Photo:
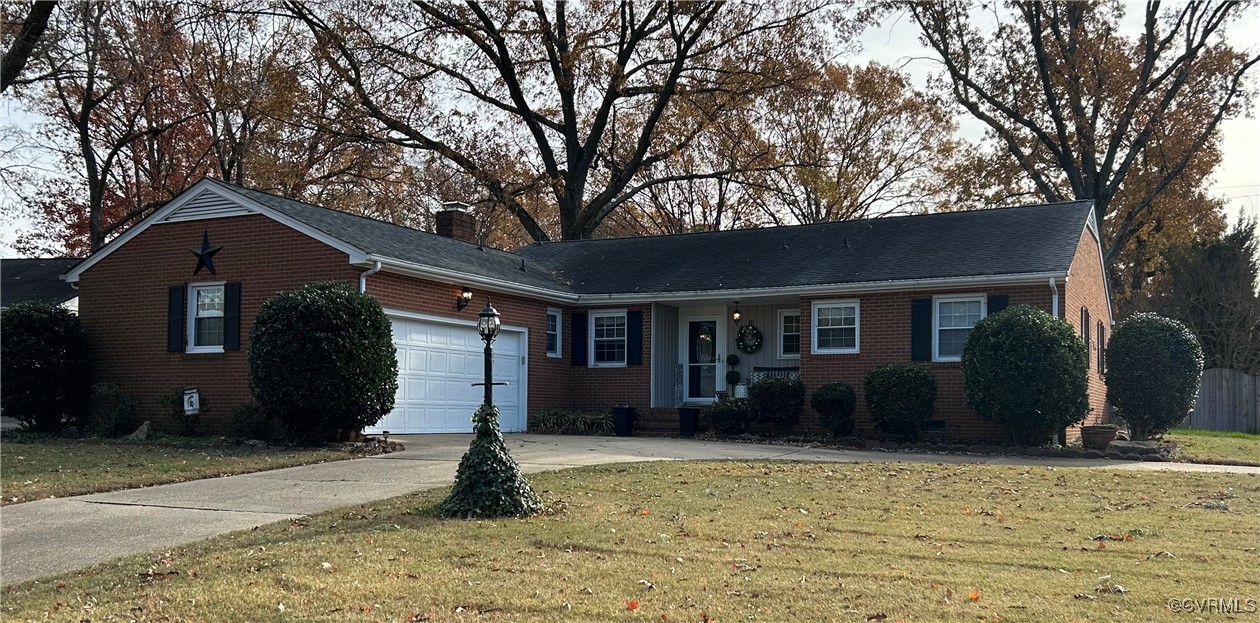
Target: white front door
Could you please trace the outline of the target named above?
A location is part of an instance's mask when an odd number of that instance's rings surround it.
[[[724,369],[724,333],[720,316],[694,316],[681,318],[679,359],[683,366],[683,402],[687,404],[705,404],[714,402],[716,392],[725,382],[722,377]]]
[[[393,411],[366,432],[378,434],[384,431],[396,434],[433,433],[467,433],[472,431],[471,417],[482,402],[484,388],[472,384],[482,382],[484,373],[484,345],[474,326],[415,318],[393,317],[391,321],[398,365],[398,390]],[[500,425],[504,432],[525,430],[525,398],[524,341],[522,332],[502,330],[493,344],[494,358],[494,381],[509,383],[494,387],[494,401],[500,412]]]

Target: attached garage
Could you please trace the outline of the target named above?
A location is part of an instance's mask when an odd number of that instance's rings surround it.
[[[398,388],[394,410],[366,433],[414,434],[423,433],[469,433],[472,427],[471,417],[482,401],[484,388],[473,384],[482,382],[484,372],[483,353],[484,345],[473,324],[417,315],[390,313],[399,371]],[[504,326],[494,343],[494,382],[508,384],[495,386],[494,399],[500,411],[500,424],[503,432],[524,431],[526,424],[526,332]]]

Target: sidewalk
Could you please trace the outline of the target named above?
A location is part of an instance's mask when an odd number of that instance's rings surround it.
[[[392,497],[416,491],[449,486],[471,435],[427,435],[396,438],[408,448],[393,454],[138,489],[24,503],[0,508],[0,583],[7,585],[89,566],[121,556],[169,547],[291,518]],[[940,455],[839,450],[654,438],[575,437],[515,434],[506,437],[511,453],[529,473],[586,465],[647,460],[714,459],[861,462],[971,463],[997,465],[1024,465],[1148,471],[1157,470],[1260,474],[1260,468],[1191,464],[995,456]]]

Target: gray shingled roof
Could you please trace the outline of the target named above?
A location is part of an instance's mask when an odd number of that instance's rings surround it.
[[[0,259],[0,307],[8,307],[17,303],[27,301],[43,301],[55,304],[61,304],[78,296],[78,292],[68,283],[59,278],[80,262],[80,258],[43,258],[41,259]]]
[[[587,294],[662,293],[839,285],[861,283],[1067,272],[1092,208],[1092,201],[1079,201],[973,211],[677,235],[537,243],[511,253],[219,182],[221,187],[276,210],[370,254],[450,271],[455,275],[478,276],[566,293]]]
[[[1090,200],[1062,203],[962,212],[895,217],[795,226],[725,231],[666,236],[541,243],[522,248],[517,252],[549,268],[576,292],[584,294],[653,293],[839,285],[857,283],[1041,273],[1068,271],[1092,207]]]
[[[562,292],[571,291],[552,277],[549,271],[527,258],[511,253],[365,217],[359,216],[213,180],[217,185],[313,227],[366,253],[450,271],[456,275],[473,275]]]

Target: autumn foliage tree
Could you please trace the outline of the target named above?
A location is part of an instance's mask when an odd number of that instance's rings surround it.
[[[532,240],[589,238],[610,214],[637,195],[661,184],[730,175],[728,169],[677,172],[658,166],[682,155],[729,111],[745,106],[747,99],[805,78],[820,64],[824,25],[832,36],[848,32],[847,23],[834,17],[825,0],[798,0],[783,3],[661,2],[520,3],[426,2],[372,4],[347,0],[320,5],[291,1],[283,5],[310,28],[330,64],[354,92],[353,102],[377,122],[364,131],[373,140],[439,156],[473,181],[481,195],[466,202],[492,202],[517,219]]]
[[[32,56],[33,72],[46,77],[13,88],[20,104],[46,121],[38,128],[39,142],[54,153],[56,172],[26,175],[19,186],[33,226],[17,238],[16,250],[29,255],[86,255],[206,175],[264,190],[410,225],[424,225],[427,206],[408,191],[416,177],[401,148],[366,144],[357,135],[327,128],[353,128],[362,122],[334,103],[342,81],[313,61],[313,42],[306,30],[289,18],[229,11],[217,5],[64,2]]]
[[[992,172],[1013,171],[1020,175],[987,176],[1002,195],[1029,193],[1047,202],[1093,198],[1113,283],[1140,288],[1152,257],[1159,256],[1157,237],[1220,231],[1219,205],[1206,195],[1205,185],[1219,157],[1220,123],[1248,108],[1254,95],[1245,79],[1260,57],[1230,46],[1223,36],[1248,5],[1235,2],[1146,3],[1137,35],[1128,37],[1120,27],[1126,8],[1122,2],[1008,2],[999,10],[998,27],[987,32],[978,25],[986,11],[967,2],[953,1],[903,4],[944,70],[943,87],[960,106],[987,128],[986,149],[978,155]],[[974,176],[975,166],[958,169]]]

